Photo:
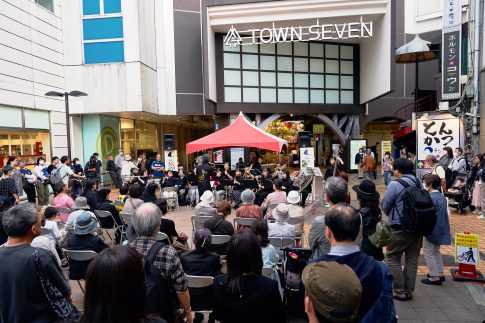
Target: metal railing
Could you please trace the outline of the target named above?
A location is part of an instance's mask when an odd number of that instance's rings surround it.
[[[436,100],[436,93],[433,93],[414,102],[408,104],[399,109],[393,114],[394,122],[401,127],[402,124],[412,118],[412,113],[415,112],[430,111],[436,108],[437,105]]]

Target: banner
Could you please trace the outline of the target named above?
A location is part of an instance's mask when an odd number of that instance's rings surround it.
[[[434,116],[424,117],[417,119],[417,146],[416,165],[418,169],[427,169],[431,168],[425,162],[427,155],[431,154],[435,155],[438,160],[447,152],[444,152],[444,147],[450,147],[453,149],[457,147],[463,147],[463,124],[460,119],[449,114],[439,114]]]
[[[178,170],[178,163],[177,150],[165,150],[164,153],[165,170],[169,170],[176,171]]]
[[[355,164],[355,157],[358,152],[359,152],[359,148],[366,147],[367,145],[367,140],[365,139],[351,139],[350,142],[350,159],[349,157],[350,165],[350,170],[358,170],[358,165]]]
[[[300,165],[301,169],[303,169],[307,167],[314,167],[315,161],[315,151],[314,147],[308,147],[304,148],[300,148]]]
[[[461,9],[461,0],[443,0],[443,19],[442,46],[442,100],[448,100],[459,99],[461,95],[460,79],[461,65],[460,54],[461,56],[461,18],[462,14]]]
[[[313,124],[313,129],[312,133],[315,135],[322,134],[324,134],[325,126],[324,124]]]
[[[385,159],[384,158],[385,153],[388,152],[392,155],[392,142],[390,141],[382,141],[381,144],[381,160]]]

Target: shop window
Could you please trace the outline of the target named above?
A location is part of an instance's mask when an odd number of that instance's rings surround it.
[[[295,89],[295,103],[308,103],[309,101],[309,95],[308,90],[303,90]]]
[[[225,68],[234,68],[239,69],[240,67],[240,55],[238,54],[225,53],[224,56],[224,64]]]
[[[338,61],[336,60],[325,60],[325,72],[328,73],[332,73],[337,74],[339,71]]]
[[[351,76],[340,76],[340,88],[345,89],[353,89],[353,77]]]
[[[29,110],[24,110],[24,116],[25,128],[32,129],[46,129],[46,130],[50,129],[49,118],[49,114],[47,111]]]
[[[224,84],[227,85],[241,85],[241,73],[240,71],[226,70],[224,72]]]
[[[324,44],[318,43],[310,43],[310,56],[313,57],[323,58],[324,56]]]
[[[278,87],[291,87],[293,86],[292,81],[292,74],[290,73],[278,73]]]
[[[242,52],[254,53],[258,53],[258,46],[256,45],[245,45],[247,46],[242,46]]]
[[[310,75],[310,87],[313,88],[324,88],[324,77],[323,75],[319,75],[314,74]]]
[[[326,88],[331,88],[335,89],[339,87],[339,76],[333,75],[327,75],[325,80]]]
[[[294,62],[295,66],[294,65],[294,70],[300,72],[307,72],[308,70],[308,59],[306,58],[294,58]]]
[[[127,119],[120,119],[121,141],[122,146],[124,154],[129,154],[133,156],[134,156],[135,152],[135,131],[134,124],[133,120]]]
[[[277,62],[278,64],[277,69],[280,71],[292,71],[292,58],[288,57],[278,57]]]
[[[326,44],[325,47],[325,57],[328,58],[338,58],[339,56],[339,46],[337,45]]]
[[[353,74],[353,61],[340,61],[340,70],[341,74]]]
[[[308,43],[302,42],[298,42],[294,44],[294,55],[297,56],[302,56],[307,57],[308,55]]]
[[[243,72],[243,85],[254,86],[259,86],[259,74],[258,72],[254,72],[247,71]]]
[[[243,69],[258,69],[258,56],[254,55],[243,55],[242,58],[243,65]]]
[[[293,91],[290,89],[279,89],[278,92],[278,102],[281,103],[292,103],[293,101]]]
[[[277,54],[280,55],[293,55],[292,52],[292,43],[288,43],[290,42],[286,43],[278,43],[277,46]]]
[[[310,72],[319,73],[323,73],[324,71],[324,61],[320,59],[310,59]]]
[[[340,46],[340,58],[343,59],[353,59],[353,47],[351,46]]]
[[[318,104],[325,103],[324,96],[324,91],[322,90],[311,90],[310,93],[311,103],[316,103]]]
[[[353,95],[353,91],[342,91],[340,92],[341,102],[343,104],[349,104],[353,103],[354,100]]]
[[[22,128],[22,109],[19,108],[7,107],[0,106],[0,116],[1,114],[0,123],[0,127]]]
[[[261,66],[261,70],[275,70],[275,57],[273,56],[261,56],[260,58]]]
[[[276,89],[270,89],[262,88],[261,91],[261,102],[266,103],[276,103]]]
[[[266,72],[262,72],[261,75],[261,86],[265,86],[274,87],[276,86],[276,73]]]
[[[228,102],[241,102],[241,92],[240,88],[237,88],[225,87],[225,92],[224,90],[225,97],[225,101]]]
[[[10,131],[0,131],[0,166],[5,165],[9,156],[18,156],[18,158],[25,161],[29,166],[33,166],[39,156],[45,155],[49,161],[51,157],[50,150],[50,137],[48,132]]]
[[[243,88],[243,101],[249,103],[255,102],[259,102],[259,89],[257,88]]]
[[[294,79],[294,86],[300,88],[308,88],[308,74],[296,74],[295,72]]]
[[[275,54],[275,44],[261,44],[260,46],[260,50],[262,54]]]
[[[140,121],[135,121],[136,145],[137,150],[142,150],[145,152],[158,152],[158,136],[157,125],[153,123],[146,122]]]
[[[339,91],[329,90],[327,90],[326,93],[326,103],[335,104],[339,103]]]

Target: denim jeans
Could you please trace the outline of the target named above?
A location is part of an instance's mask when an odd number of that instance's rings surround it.
[[[385,171],[384,174],[384,182],[386,187],[388,186],[391,181],[391,178],[392,172],[388,171]]]

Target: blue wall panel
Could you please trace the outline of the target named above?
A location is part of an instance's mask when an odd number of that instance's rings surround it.
[[[89,15],[100,14],[100,0],[83,0],[83,15]]]
[[[117,41],[113,42],[87,43],[84,44],[84,64],[104,63],[119,62],[124,62],[124,45],[123,41]]]
[[[120,13],[121,11],[121,0],[104,0],[104,12],[105,14],[114,13]]]
[[[83,28],[84,40],[95,40],[102,39],[119,38],[123,38],[123,24],[122,17],[118,17],[114,18],[107,18],[85,19],[83,21]]]

